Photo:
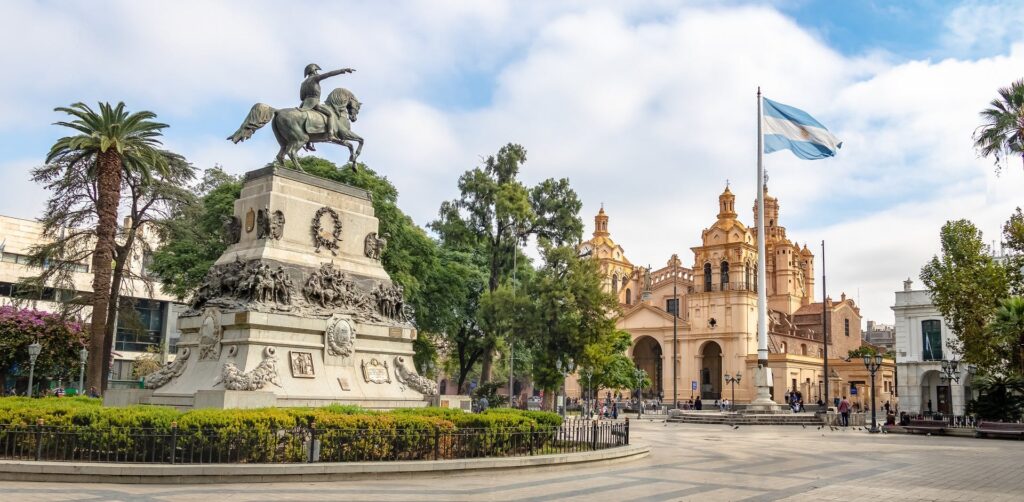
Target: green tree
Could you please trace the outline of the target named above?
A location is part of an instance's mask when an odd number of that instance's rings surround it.
[[[1003,168],[1007,160],[1011,157],[1020,156],[1024,162],[1024,79],[1020,79],[998,90],[999,97],[990,102],[990,107],[980,113],[985,122],[974,132],[975,148],[982,157],[994,157],[997,173]]]
[[[520,324],[526,328],[526,339],[534,359],[533,376],[535,384],[546,390],[546,396],[563,383],[564,375],[556,368],[581,367],[593,367],[596,375],[606,369],[593,353],[621,347],[622,339],[615,327],[619,304],[613,295],[604,291],[601,285],[602,280],[596,260],[579,257],[573,246],[544,247],[544,264],[527,288],[531,304]]]
[[[496,155],[488,156],[482,166],[466,172],[459,179],[460,198],[442,203],[438,219],[429,225],[440,237],[443,245],[451,249],[480,254],[486,258],[488,274],[487,291],[494,292],[511,271],[519,243],[532,236],[542,241],[559,245],[578,242],[582,234],[582,222],[578,215],[582,205],[566,179],[548,179],[529,189],[518,178],[520,169],[526,158],[526,151],[521,145],[509,144],[502,147]],[[485,353],[482,360],[481,383],[491,381],[493,358],[499,334],[485,331]]]
[[[967,412],[976,415],[982,419],[1010,422],[1014,422],[1020,420],[1024,411],[1024,377],[1018,374],[1005,375],[993,374],[983,374],[977,378],[975,384],[979,392],[979,398],[968,403]]]
[[[125,169],[147,176],[152,170],[166,171],[166,161],[157,149],[164,124],[153,121],[155,114],[147,111],[129,113],[122,102],[113,107],[108,103],[100,103],[98,113],[83,103],[76,103],[68,107],[59,107],[55,110],[72,116],[70,121],[60,121],[55,124],[75,130],[77,134],[60,138],[52,146],[45,160],[48,164],[61,157],[73,165],[82,159],[95,158],[90,172],[97,180],[96,207],[98,217],[95,229],[95,243],[91,269],[93,276],[92,318],[88,367],[88,385],[101,388],[106,367],[102,363],[109,358],[110,345],[104,345],[107,320],[105,313],[109,310],[114,257],[118,224],[118,206],[121,198],[122,176]]]
[[[223,229],[225,221],[233,215],[235,201],[240,195],[243,182],[237,177],[226,173],[218,166],[205,171],[203,177],[190,191],[196,196],[180,200],[162,226],[160,235],[163,244],[153,255],[152,271],[162,280],[162,289],[182,301],[191,295],[202,282],[207,272],[227,247]]]
[[[1006,269],[992,257],[989,248],[984,243],[981,233],[968,219],[946,222],[940,233],[941,256],[935,256],[923,267],[920,277],[929,290],[933,302],[943,316],[956,338],[950,342],[951,348],[963,355],[963,360],[985,370],[997,368],[1002,364],[990,330],[985,328],[993,317],[1001,299],[1008,296],[1009,283]]]
[[[29,373],[29,365],[28,345],[37,341],[42,347],[35,366],[36,382],[42,382],[46,376],[64,373],[79,366],[79,350],[86,345],[88,333],[83,330],[81,324],[75,321],[71,321],[60,315],[29,309],[23,309],[12,306],[0,306],[0,382],[5,382],[8,375],[27,377]]]
[[[1007,371],[1024,375],[1024,297],[1015,296],[1001,300],[992,320],[988,327],[989,334],[995,345],[998,357],[1005,362]]]

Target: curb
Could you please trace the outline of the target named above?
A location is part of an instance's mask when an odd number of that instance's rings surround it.
[[[188,465],[14,461],[0,461],[0,481],[142,484],[201,484],[226,483],[337,481],[342,480],[392,478],[418,476],[437,476],[454,473],[492,470],[568,466],[587,463],[627,461],[643,458],[649,454],[651,447],[643,445],[630,445],[591,452],[556,454],[523,457],[414,461],[291,464],[222,464]]]

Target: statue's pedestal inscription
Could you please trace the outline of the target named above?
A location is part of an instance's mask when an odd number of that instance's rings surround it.
[[[438,391],[432,382],[417,375],[411,364],[416,333],[400,286],[393,284],[379,261],[383,240],[377,236],[378,224],[367,192],[290,170],[267,168],[248,173],[241,195],[224,235],[230,245],[212,268],[194,300],[190,311],[179,319],[180,338],[176,361],[145,383],[154,392],[147,402],[182,407],[212,407],[311,406],[342,403],[378,408],[423,406]],[[375,244],[367,253],[367,242]]]

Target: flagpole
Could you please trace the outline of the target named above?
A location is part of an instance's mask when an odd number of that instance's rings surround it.
[[[830,389],[828,365],[828,344],[829,340],[828,315],[828,308],[826,302],[827,295],[826,282],[825,253],[825,241],[822,239],[822,253],[821,258],[822,280],[822,316],[823,338],[823,362],[825,398],[823,400],[827,409],[830,405]]]
[[[758,367],[755,376],[756,397],[752,402],[752,409],[761,410],[772,410],[775,403],[771,400],[769,389],[771,385],[768,364],[766,272],[766,256],[764,214],[764,176],[763,155],[764,151],[762,125],[763,119],[761,87],[757,88],[757,177],[757,211],[758,247],[757,285],[758,317],[757,337],[758,345]]]

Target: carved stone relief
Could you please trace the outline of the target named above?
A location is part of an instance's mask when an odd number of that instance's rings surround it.
[[[273,347],[266,347],[263,353],[263,360],[250,372],[242,373],[232,361],[224,364],[221,376],[213,386],[223,385],[226,390],[256,391],[262,389],[268,382],[280,388],[277,366],[276,349]]]
[[[291,351],[289,354],[290,364],[292,376],[296,378],[315,378],[312,354],[309,352],[299,352]]]
[[[386,246],[387,242],[386,236],[380,238],[376,232],[372,232],[367,235],[364,241],[364,253],[366,257],[379,261]]]
[[[270,266],[256,259],[247,263],[237,258],[235,262],[211,268],[193,300],[192,308],[197,310],[211,300],[217,298],[231,299],[235,303],[246,303],[250,302],[272,304],[281,307],[291,306],[294,288],[294,284],[286,270],[279,265],[275,271]]]
[[[400,356],[396,356],[394,360],[395,372],[397,380],[404,385],[422,394],[429,396],[437,395],[438,391],[437,383],[429,379],[419,375],[413,370],[408,369],[405,365],[404,357]]]
[[[223,335],[223,330],[220,323],[220,311],[214,308],[210,308],[205,311],[199,332],[199,339],[198,343],[199,351],[199,360],[219,360],[221,351],[221,342]]]
[[[279,210],[275,210],[271,215],[270,228],[270,236],[275,240],[280,240],[283,235],[283,231],[285,223],[285,216],[283,212]]]
[[[242,228],[241,220],[237,217],[231,216],[224,219],[224,241],[229,245],[236,244],[240,241]]]
[[[407,306],[404,302],[404,288],[400,285],[385,286],[382,282],[372,293],[373,300],[378,314],[385,318],[401,322],[406,322],[412,319],[412,313],[411,306]]]
[[[257,212],[256,223],[257,239],[265,239],[270,233],[270,219],[269,208],[265,207]]]
[[[191,352],[190,348],[181,348],[175,360],[165,365],[155,372],[148,375],[144,378],[144,387],[148,389],[155,389],[163,386],[182,374],[185,368]]]
[[[391,383],[390,374],[387,361],[380,361],[375,358],[373,358],[368,361],[364,359],[361,363],[361,368],[363,376],[365,382],[378,384]]]
[[[255,212],[251,207],[245,215],[245,229],[246,233],[252,232],[255,227]]]
[[[327,350],[329,355],[346,357],[351,356],[354,350],[355,334],[352,324],[349,320],[336,314],[328,322],[325,334]]]
[[[325,248],[331,251],[332,255],[336,255],[341,241],[342,225],[341,221],[337,212],[332,208],[325,206],[317,210],[313,218],[311,228],[316,253],[320,253],[321,248]],[[329,216],[330,221],[326,229],[323,222],[324,215]]]

